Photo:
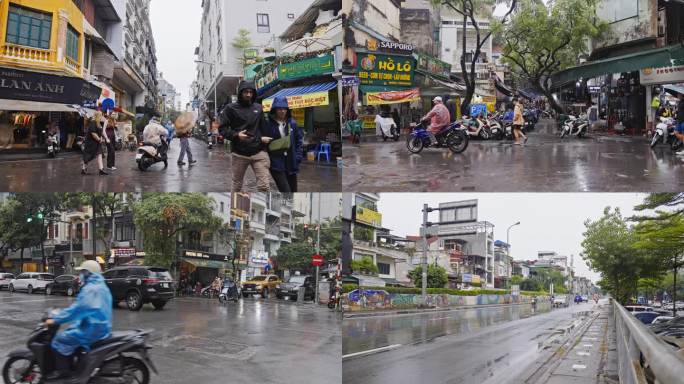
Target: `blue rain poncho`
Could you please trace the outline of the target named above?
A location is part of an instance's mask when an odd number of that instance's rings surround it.
[[[60,311],[52,319],[58,324],[73,323],[66,329],[58,333],[51,343],[53,349],[64,356],[72,355],[79,347],[89,351],[92,344],[110,336],[112,325],[112,312],[113,308],[111,292],[104,282],[104,278],[99,274],[90,274],[81,289],[75,302],[70,306]]]

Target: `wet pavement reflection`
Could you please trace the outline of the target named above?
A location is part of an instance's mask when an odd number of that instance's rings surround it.
[[[66,155],[62,154],[56,159],[47,159],[4,161],[0,162],[0,191],[17,192],[70,192],[77,191],[100,192],[224,192],[232,189],[231,157],[230,153],[221,148],[207,149],[205,144],[197,140],[191,140],[192,151],[197,162],[194,166],[178,166],[176,162],[180,148],[179,140],[174,140],[170,147],[168,169],[163,169],[163,163],[154,164],[147,172],[140,172],[135,161],[135,152],[125,150],[116,152],[116,164],[118,169],[110,172],[110,176],[98,176],[95,161],[89,165],[90,175],[84,176],[80,174],[80,156]],[[341,188],[341,170],[335,166],[304,161],[298,178],[299,192],[339,192]],[[250,168],[245,177],[245,191],[256,191],[256,178]],[[274,183],[271,188],[276,189]]]
[[[565,330],[570,324],[586,316],[592,304],[582,304],[566,308],[551,310],[547,307],[534,313],[529,305],[469,309],[437,313],[367,318],[343,319],[343,383],[458,383],[519,383],[522,376],[533,365],[535,361]],[[392,350],[380,352],[374,349],[392,345]],[[364,351],[369,353],[356,355],[349,354]]]
[[[316,377],[322,382],[341,383],[340,361],[341,357],[340,317],[324,307],[317,307],[311,304],[299,305],[293,302],[280,300],[247,299],[220,305],[217,300],[189,298],[173,299],[162,311],[155,311],[151,305],[145,305],[140,312],[129,312],[122,303],[114,312],[114,330],[155,329],[150,338],[152,360],[160,371],[158,376],[152,376],[152,383],[267,383],[283,383],[284,371],[287,378],[284,382],[305,383]],[[69,305],[73,299],[59,296],[31,295],[23,293],[10,294],[4,290],[0,295],[0,363],[4,363],[6,356],[12,349],[24,347],[28,335],[50,307],[59,308]]]
[[[344,151],[343,187],[345,191],[362,190],[372,192],[471,191],[494,192],[526,192],[625,191],[671,191],[684,189],[684,157],[676,157],[667,146],[661,145],[652,150],[644,137],[594,136],[580,139],[572,137],[561,140],[556,133],[557,127],[552,120],[542,120],[534,131],[529,134],[530,139],[525,146],[514,145],[509,141],[482,141],[472,140],[469,147],[463,154],[455,155],[444,149],[427,149],[415,156],[408,152],[403,139],[398,142],[386,142],[371,140],[358,145],[345,144]]]

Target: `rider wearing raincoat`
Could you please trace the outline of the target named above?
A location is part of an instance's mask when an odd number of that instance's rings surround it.
[[[52,323],[60,325],[71,323],[68,328],[58,333],[50,345],[55,353],[56,375],[63,376],[70,372],[70,358],[79,347],[89,352],[91,344],[107,338],[111,335],[113,302],[111,293],[102,276],[100,266],[96,261],[88,260],[81,265],[79,275],[82,286],[75,302],[69,307],[59,311],[47,321],[48,325]]]

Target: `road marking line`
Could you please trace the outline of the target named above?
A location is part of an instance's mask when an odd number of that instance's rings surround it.
[[[598,340],[597,338],[593,337],[584,337],[585,340],[589,340],[594,341]]]
[[[572,364],[572,369],[575,370],[587,369],[585,365],[575,364],[573,366]]]
[[[379,348],[363,351],[345,355],[342,356],[343,359],[359,356],[367,355],[380,352],[391,350],[391,349],[395,349],[402,346],[401,344],[393,344],[395,345],[391,345]]]
[[[577,355],[582,356],[590,356],[590,353],[589,352],[585,352],[579,351],[581,352],[577,352]]]
[[[452,317],[442,317],[438,318],[428,319],[428,321],[432,321],[445,319],[449,319]]]
[[[10,301],[4,301],[3,303],[9,304],[20,303],[36,302],[55,301],[64,301],[63,299],[55,298],[51,299],[46,299],[30,300]]]
[[[591,347],[594,345],[589,343],[587,344],[583,344],[584,347]]]

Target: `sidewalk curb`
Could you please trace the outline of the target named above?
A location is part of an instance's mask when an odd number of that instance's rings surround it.
[[[343,315],[345,319],[358,318],[376,317],[414,314],[419,313],[434,313],[455,311],[469,309],[485,308],[500,307],[504,307],[518,305],[529,305],[532,303],[511,303],[509,304],[500,304],[478,305],[462,306],[450,308],[440,308],[420,309],[410,310],[388,311],[377,311],[370,313],[351,313]]]

